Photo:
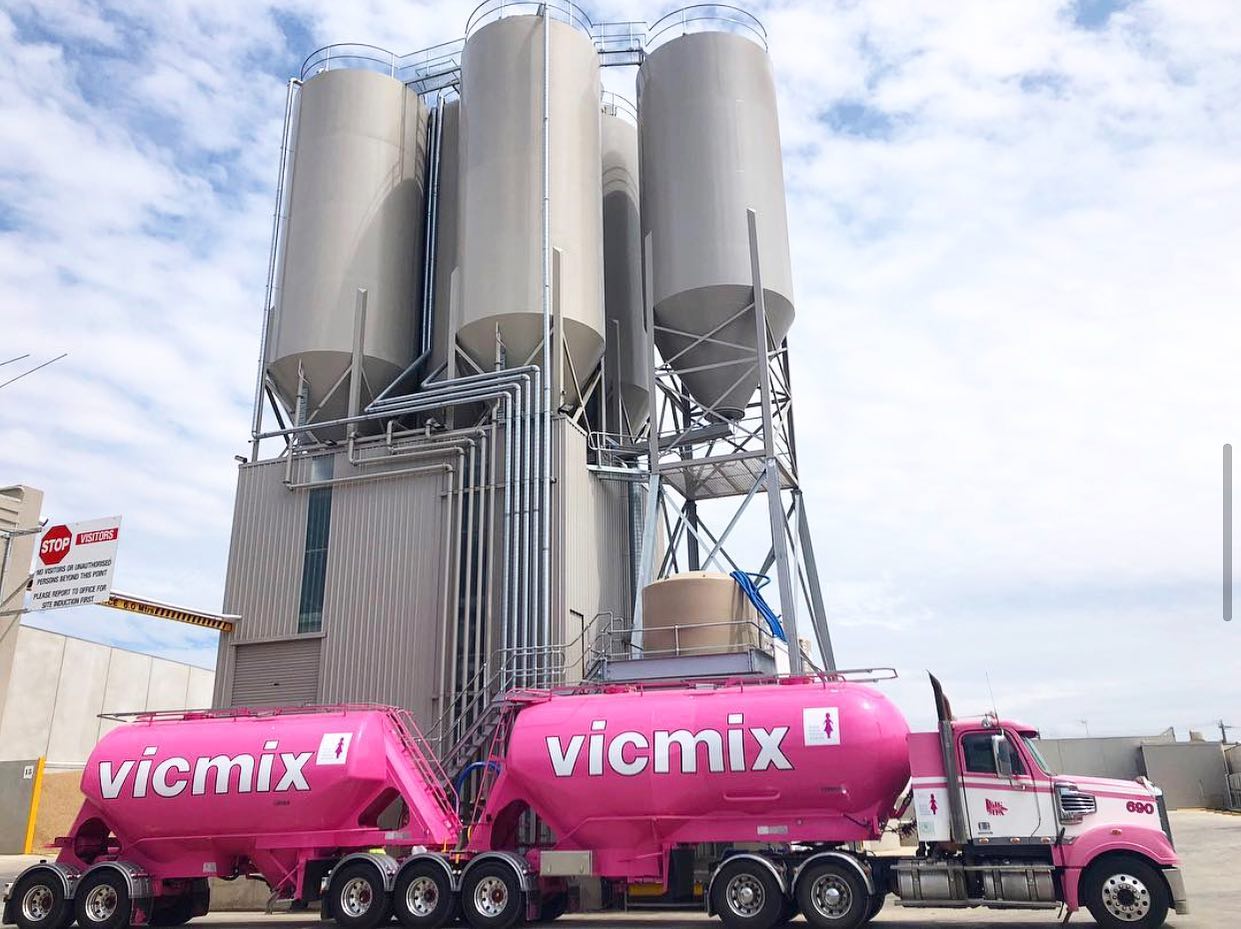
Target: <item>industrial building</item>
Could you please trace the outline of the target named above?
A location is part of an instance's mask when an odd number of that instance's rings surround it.
[[[220,640],[215,696],[217,706],[376,701],[408,707],[451,763],[467,760],[492,697],[504,687],[555,683],[834,667],[805,508],[799,490],[787,345],[795,310],[773,70],[761,22],[735,7],[694,6],[653,23],[599,23],[570,2],[496,2],[480,5],[458,41],[405,55],[358,45],[332,45],[313,52],[288,87],[249,461],[240,464],[224,608],[240,618]],[[603,90],[605,69],[610,88],[632,81],[631,96]]]

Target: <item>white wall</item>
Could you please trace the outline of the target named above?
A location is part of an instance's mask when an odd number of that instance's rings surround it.
[[[213,671],[20,625],[9,680],[0,681],[4,699],[0,701],[0,761],[45,757],[52,765],[78,765],[83,764],[100,736],[117,723],[97,718],[99,713],[210,707],[214,680]]]

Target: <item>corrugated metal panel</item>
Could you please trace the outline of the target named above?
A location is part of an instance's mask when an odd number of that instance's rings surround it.
[[[430,473],[338,485],[333,490],[332,527],[323,610],[325,640],[321,699],[328,701],[373,701],[399,704],[412,710],[421,725],[428,726],[435,720],[433,697],[438,692],[444,649],[442,623],[445,560],[451,543],[446,534],[451,499],[445,492],[451,486],[447,475]],[[349,466],[338,462],[338,477]]]
[[[288,491],[283,484],[285,462],[273,461],[240,467],[239,472],[224,598],[224,611],[242,616],[233,633],[221,636],[217,665],[215,704],[227,706],[232,689],[232,646],[243,642],[287,637],[296,634],[308,494]]]
[[[230,703],[234,706],[294,705],[319,701],[319,679],[321,638],[315,637],[274,642],[237,645],[234,655],[235,662]]]
[[[581,667],[581,625],[589,626],[598,614],[610,611],[620,618],[631,616],[627,485],[618,481],[601,481],[587,470],[586,436],[564,419],[556,424],[558,474],[554,524],[558,529],[553,556],[554,588],[560,595],[554,606],[554,616],[559,619],[559,627],[552,630],[556,640],[568,646],[565,657],[567,668]]]

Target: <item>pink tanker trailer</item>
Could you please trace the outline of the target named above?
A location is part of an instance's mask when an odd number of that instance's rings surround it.
[[[908,907],[985,907],[1073,911],[1084,906],[1106,929],[1155,929],[1171,907],[1183,913],[1185,896],[1159,791],[1151,784],[1053,774],[1039,755],[1030,727],[989,717],[958,721],[935,683],[940,724],[934,732],[910,733],[902,713],[875,688],[838,675],[670,686],[614,686],[507,694],[502,704],[472,815],[464,823],[455,793],[407,715],[387,708],[351,707],[147,715],[112,731],[96,746],[82,778],[85,801],[56,859],[27,868],[6,893],[3,920],[25,929],[116,929],[128,925],[177,925],[207,911],[209,879],[261,878],[280,898],[321,903],[323,915],[350,929],[370,929],[394,916],[405,926],[433,929],[461,917],[476,929],[499,929],[564,913],[572,879],[668,884],[673,850],[688,847],[713,850],[705,904],[731,929],[771,929],[799,913],[819,929],[855,929],[874,917],[889,895]],[[918,845],[907,854],[877,854],[864,848],[903,816]]]

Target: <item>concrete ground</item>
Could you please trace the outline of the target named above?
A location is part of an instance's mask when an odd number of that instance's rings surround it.
[[[1182,862],[1192,912],[1185,916],[1169,915],[1168,929],[1233,929],[1241,924],[1241,816],[1190,809],[1170,813],[1174,837]],[[885,929],[920,929],[927,926],[967,926],[971,929],[1049,929],[1059,924],[1057,911],[1028,913],[981,910],[968,911],[903,909],[890,903],[874,922]],[[671,929],[675,927],[720,925],[697,911],[640,911],[636,912],[570,915],[554,922],[557,929]],[[315,914],[282,914],[215,913],[191,923],[233,929],[271,925],[286,929],[320,929],[324,925]],[[0,856],[0,881],[9,880],[36,857]],[[1088,913],[1082,912],[1073,917],[1072,925],[1094,925]],[[795,924],[805,925],[799,917]]]

